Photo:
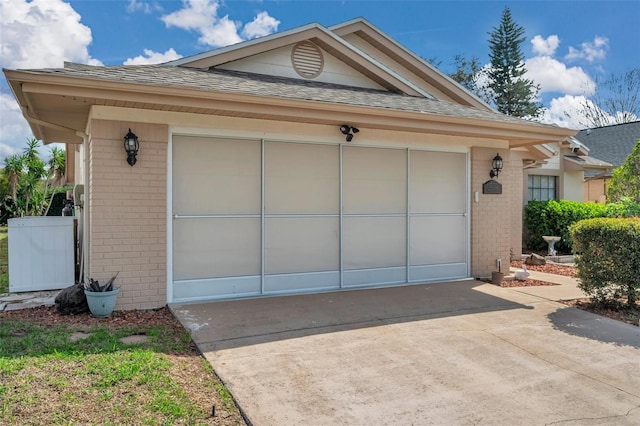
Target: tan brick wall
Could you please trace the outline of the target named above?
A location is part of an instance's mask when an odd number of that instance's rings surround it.
[[[499,257],[502,261],[502,271],[508,274],[511,243],[512,222],[517,222],[514,218],[516,211],[520,211],[522,202],[522,171],[521,162],[512,160],[509,151],[505,149],[472,148],[471,154],[471,271],[473,277],[491,277],[491,271],[497,270],[496,261]],[[497,152],[504,159],[504,168],[496,180],[502,184],[502,194],[482,194],[483,183],[490,179],[491,162]],[[477,190],[479,196],[476,204],[474,194]]]
[[[589,201],[602,203],[606,203],[606,189],[607,187],[604,179],[592,179],[584,183],[584,200]]]
[[[166,257],[167,244],[166,233],[166,186],[168,126],[160,125],[100,120],[93,120],[91,124],[90,147],[90,167],[89,174],[91,191],[88,195],[90,204],[90,248],[89,271],[92,278],[101,280],[106,279],[119,272],[117,284],[121,287],[116,308],[120,310],[156,308],[166,304],[166,276],[167,272]],[[122,139],[130,128],[139,137],[140,148],[136,163],[132,168],[127,162]]]

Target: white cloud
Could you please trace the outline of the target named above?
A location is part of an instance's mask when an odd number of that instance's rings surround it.
[[[272,33],[276,31],[280,22],[276,19],[272,17],[265,11],[263,11],[256,16],[252,22],[246,24],[242,32],[244,38],[251,39],[264,36]]]
[[[134,58],[129,58],[122,64],[127,65],[136,65],[157,64],[166,62],[178,59],[182,57],[182,55],[178,54],[172,47],[164,53],[155,52],[148,49],[144,49],[144,55],[140,55]]]
[[[145,14],[149,14],[155,11],[163,11],[162,7],[156,2],[151,3],[142,1],[134,0],[130,0],[127,6],[126,10],[130,13],[134,13],[140,11]]]
[[[3,166],[5,157],[21,152],[25,142],[33,136],[29,127],[21,112],[18,103],[11,94],[0,93],[0,167]]]
[[[218,13],[221,2],[217,0],[182,0],[183,8],[175,12],[166,15],[161,18],[167,27],[175,27],[195,32],[200,35],[199,42],[212,47],[221,47],[237,43],[246,39],[266,35],[276,31],[280,22],[270,16],[265,12],[260,12],[253,21],[245,25],[241,38],[238,32],[242,25],[229,19],[228,15],[219,18]]]
[[[0,0],[0,28],[2,35],[2,43],[0,51],[0,61],[3,67],[12,68],[30,68],[61,67],[64,61],[72,61],[93,64],[100,64],[100,62],[91,57],[87,49],[92,40],[91,29],[80,22],[81,17],[69,4],[59,0]]]
[[[593,103],[584,96],[575,96],[567,95],[562,97],[556,98],[551,100],[549,107],[545,110],[541,122],[548,124],[553,124],[572,129],[583,129],[587,127],[589,122],[585,115],[585,107],[587,104],[592,111],[598,109]],[[615,124],[615,118],[605,113],[602,114],[609,120],[610,124]]]
[[[578,50],[570,45],[569,49],[569,53],[565,56],[565,60],[569,61],[573,61],[581,59],[584,59],[590,63],[605,59],[609,45],[609,40],[605,37],[595,36],[593,42],[583,42]]]
[[[0,0],[0,31],[2,38],[0,49],[0,65],[8,69],[62,67],[65,60],[101,66],[101,62],[91,57],[87,47],[93,42],[90,28],[81,23],[81,16],[67,3],[61,0]],[[7,156],[20,152],[26,140],[30,139],[33,135],[14,98],[4,90],[0,95],[0,163]]]
[[[573,67],[567,68],[566,64],[548,56],[537,56],[526,61],[525,66],[528,72],[525,76],[541,86],[541,92],[559,92],[564,94],[573,95],[585,94],[590,95],[594,93],[595,87],[595,83],[581,67]]]
[[[533,52],[539,55],[548,56],[553,56],[560,43],[560,38],[556,35],[552,35],[545,39],[541,35],[536,35],[531,41]]]

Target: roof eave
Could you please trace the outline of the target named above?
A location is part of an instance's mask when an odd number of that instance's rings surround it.
[[[166,107],[173,106],[199,108],[225,115],[238,115],[278,120],[332,124],[346,120],[357,123],[362,127],[500,139],[509,141],[510,147],[535,145],[559,141],[576,133],[570,129],[524,122],[504,122],[431,113],[396,110],[385,108],[233,93],[206,91],[187,88],[135,84],[113,81],[102,81],[55,75],[41,75],[26,71],[4,71],[13,88],[19,87],[16,96],[23,108],[27,108],[33,127],[39,119],[38,107],[22,101],[32,93],[80,98],[108,100],[131,104],[152,105]],[[85,129],[69,129],[69,136],[73,139],[58,142],[77,143],[77,136],[70,133]]]

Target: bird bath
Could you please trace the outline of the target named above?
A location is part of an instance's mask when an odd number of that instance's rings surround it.
[[[551,256],[556,256],[557,252],[554,247],[555,243],[561,240],[561,237],[555,236],[543,236],[542,238],[547,242],[548,246],[548,255]]]

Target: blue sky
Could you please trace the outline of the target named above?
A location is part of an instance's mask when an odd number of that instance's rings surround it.
[[[440,69],[448,73],[453,71],[452,62],[456,54],[478,57],[483,64],[488,63],[488,33],[498,24],[505,5],[511,9],[514,20],[525,28],[527,40],[522,46],[530,78],[541,85],[541,101],[548,108],[543,121],[580,129],[578,108],[585,94],[593,91],[598,82],[613,73],[619,74],[640,66],[640,0],[612,1],[426,1],[305,1],[301,0],[257,1],[184,0],[180,1],[134,0],[0,0],[0,66],[10,69],[62,67],[64,61],[102,65],[117,65],[133,63],[156,63],[191,55],[240,41],[315,22],[328,26],[357,17],[363,17],[418,55],[440,61]],[[2,75],[0,82],[0,160],[21,150],[32,135]]]

